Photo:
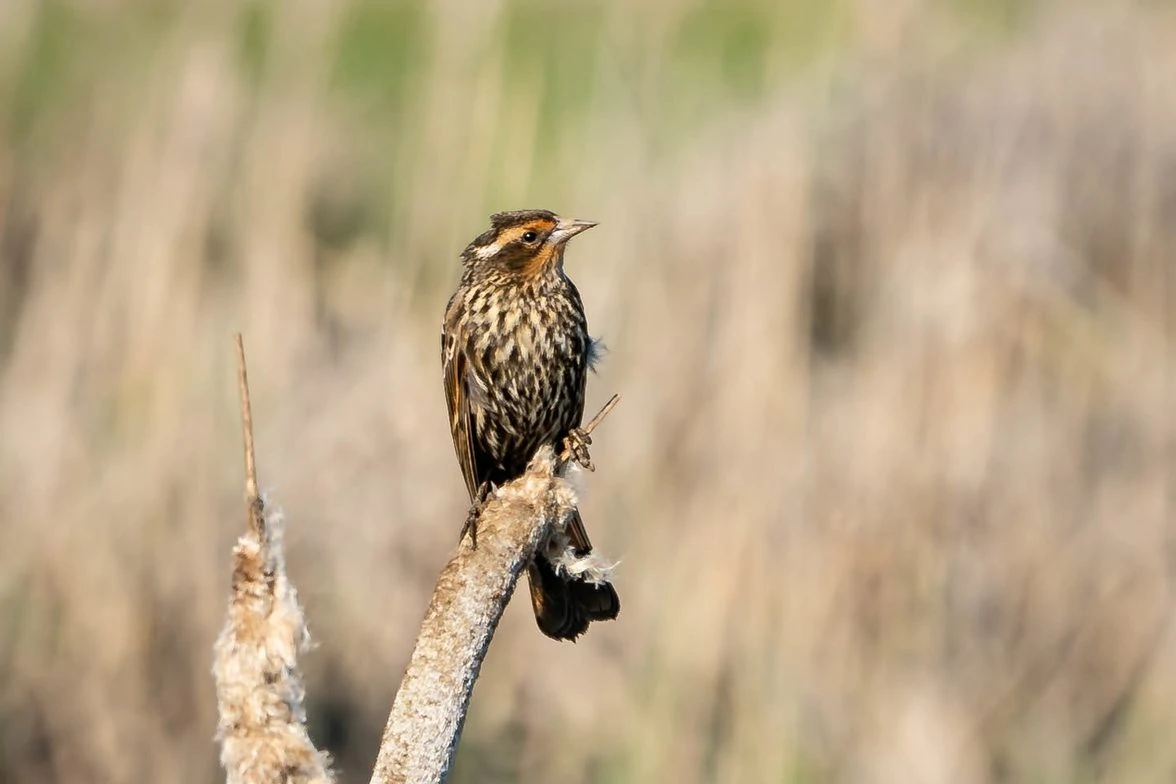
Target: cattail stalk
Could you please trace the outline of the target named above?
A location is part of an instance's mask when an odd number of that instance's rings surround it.
[[[610,567],[602,562],[585,565],[568,546],[566,527],[578,503],[573,488],[561,475],[573,456],[567,448],[558,457],[550,446],[538,451],[523,476],[505,485],[479,515],[477,550],[464,541],[441,573],[387,723],[371,780],[372,784],[440,784],[451,769],[474,684],[494,632],[522,572],[538,547],[543,547],[559,569],[595,570],[591,576],[604,580]],[[615,395],[583,430],[588,436],[619,401]]]
[[[524,476],[504,486],[479,516],[477,550],[464,541],[440,574],[409,663],[404,674],[387,723],[371,781],[375,784],[442,782],[450,772],[473,687],[491,639],[523,569],[551,529],[565,523],[575,507],[575,496],[570,486],[556,475],[556,457],[548,446],[537,455]]]
[[[307,733],[302,674],[298,667],[298,654],[306,648],[309,638],[303,613],[286,572],[282,542],[283,522],[280,514],[267,510],[258,490],[253,450],[251,414],[242,338],[236,337],[246,468],[246,530],[233,549],[232,587],[226,623],[216,643],[213,671],[216,684],[219,719],[217,737],[221,745],[221,760],[228,784],[326,784],[333,781],[328,754],[316,750]]]

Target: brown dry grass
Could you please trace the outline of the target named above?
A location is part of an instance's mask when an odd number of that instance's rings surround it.
[[[119,27],[132,4],[114,0],[75,6],[108,49],[82,52],[51,110],[24,121],[6,114],[0,155],[0,779],[18,781],[209,781],[217,778],[210,657],[230,578],[225,556],[240,529],[240,468],[230,333],[247,335],[260,461],[290,514],[290,568],[320,646],[306,657],[312,735],[337,758],[343,780],[363,780],[435,576],[465,514],[438,382],[437,318],[456,273],[455,254],[493,208],[543,206],[602,221],[568,256],[595,329],[612,349],[590,391],[592,409],[615,389],[626,399],[602,428],[583,508],[595,541],[616,557],[624,613],[573,647],[542,638],[522,604],[509,608],[475,693],[455,781],[1169,781],[1176,772],[1176,669],[1170,618],[1174,459],[1172,315],[1176,299],[1176,21],[1163,5],[1061,6],[982,40],[936,3],[841,3],[836,50],[798,63],[786,49],[760,63],[767,86],[750,99],[670,89],[676,66],[666,43],[687,10],[671,2],[602,5],[601,51],[574,121],[552,136],[541,109],[546,70],[507,67],[512,48],[496,42],[495,12],[451,3],[427,42],[428,69],[409,73],[410,110],[390,120],[336,95],[326,61],[347,4],[306,3],[269,26],[261,77],[234,50],[240,13],[226,0],[170,11],[145,32]],[[0,53],[26,51],[39,36],[34,3],[8,2],[0,13]],[[0,84],[16,108],[22,87]]]

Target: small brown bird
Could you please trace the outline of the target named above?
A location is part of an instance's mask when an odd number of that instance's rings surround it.
[[[563,219],[546,209],[497,213],[491,217],[491,227],[472,241],[461,254],[464,271],[458,288],[448,304],[441,333],[445,391],[455,449],[473,506],[467,528],[476,547],[475,514],[493,488],[521,475],[539,447],[549,444],[558,448],[569,435],[575,436],[583,415],[587,374],[595,358],[595,343],[589,335],[581,296],[562,268],[566,243],[574,236],[594,226],[594,222]],[[559,574],[544,554],[537,554],[528,568],[531,599],[539,629],[551,638],[574,640],[594,621],[611,620],[619,613],[619,598],[611,583],[595,584],[565,573]],[[588,555],[593,548],[577,511],[567,531],[577,557]]]

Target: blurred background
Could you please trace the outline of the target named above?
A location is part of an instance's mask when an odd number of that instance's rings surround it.
[[[227,601],[230,546],[245,524],[232,332],[242,330],[248,350],[262,485],[287,515],[291,568],[318,644],[306,657],[312,732],[350,782],[367,781],[382,727],[436,575],[455,545],[467,503],[447,428],[439,369],[439,318],[459,273],[457,255],[499,209],[542,207],[602,224],[570,246],[567,268],[583,292],[592,329],[611,349],[589,388],[590,412],[618,391],[623,402],[598,432],[582,507],[596,546],[618,560],[622,615],[571,646],[542,637],[522,596],[510,605],[475,692],[454,782],[1168,782],[1176,777],[1176,638],[1172,629],[1176,400],[1176,10],[1170,2],[983,0],[333,0],[3,0],[0,4],[0,780],[7,782],[211,782],[219,780],[210,653]]]

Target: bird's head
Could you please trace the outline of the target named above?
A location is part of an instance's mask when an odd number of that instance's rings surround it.
[[[574,236],[596,225],[593,221],[566,219],[546,210],[522,210],[497,213],[491,216],[491,227],[474,239],[460,256],[467,266],[483,266],[526,277],[537,277],[561,266],[566,243]]]

